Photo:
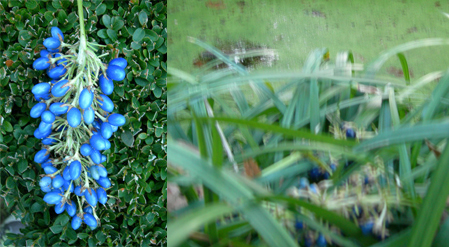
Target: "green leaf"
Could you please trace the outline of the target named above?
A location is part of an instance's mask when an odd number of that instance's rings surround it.
[[[12,189],[16,187],[16,182],[13,177],[8,177],[6,181],[6,186],[8,189]]]
[[[57,20],[58,18],[59,23],[63,24],[64,23],[68,22],[67,17],[67,16],[66,12],[62,9],[58,11]]]
[[[25,4],[27,9],[32,10],[36,9],[38,7],[38,3],[34,0],[28,0],[30,1],[26,1]]]
[[[102,20],[104,24],[104,26],[108,28],[108,30],[111,26],[111,17],[108,15],[103,15]]]
[[[107,31],[108,36],[113,42],[117,41],[117,32],[115,30],[109,29]]]
[[[8,132],[12,132],[13,131],[13,127],[12,127],[11,123],[5,120],[3,123],[3,126],[2,126],[4,130]]]
[[[145,11],[141,11],[138,16],[139,16],[139,21],[142,26],[146,26],[146,24],[148,21],[148,17]]]
[[[134,138],[131,132],[127,130],[121,134],[121,137],[123,141],[127,146],[132,147],[134,142]]]
[[[95,13],[96,11],[96,14],[100,16],[104,14],[106,10],[107,6],[103,3],[101,4],[97,7]]]
[[[138,42],[142,40],[145,35],[145,31],[141,28],[139,28],[135,30],[133,34],[133,41]]]
[[[113,17],[112,20],[113,20],[112,23],[112,29],[116,31],[119,31],[124,25],[124,21],[121,20],[115,17]]]
[[[21,175],[28,167],[28,162],[25,160],[20,160],[18,163],[18,171]]]
[[[154,42],[158,40],[159,39],[159,35],[155,32],[153,30],[147,29],[146,28],[145,33],[146,37],[150,37],[148,38],[152,39],[150,40]]]
[[[106,29],[102,29],[98,31],[97,34],[98,36],[104,39],[108,38],[107,30]]]

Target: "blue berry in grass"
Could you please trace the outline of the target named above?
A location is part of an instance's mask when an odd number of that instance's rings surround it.
[[[81,164],[78,160],[74,160],[76,161],[71,162],[69,167],[70,175],[71,179],[74,180],[78,179],[81,174],[81,168],[82,170]]]
[[[95,166],[92,166],[89,168],[92,178],[96,180],[100,178],[100,176],[98,172],[97,166],[93,165]]]
[[[41,190],[46,193],[50,192],[51,190],[51,185],[49,184],[50,185],[42,186],[41,185]]]
[[[320,169],[317,167],[312,168],[309,172],[309,179],[313,181],[319,180],[321,174],[320,173]]]
[[[298,188],[300,189],[304,189],[308,187],[309,186],[309,182],[307,178],[303,177],[300,178],[300,179]]]
[[[53,123],[55,120],[55,116],[52,112],[47,110],[48,111],[44,111],[41,116],[42,121],[49,124]]]
[[[310,236],[306,236],[304,239],[304,246],[309,247],[311,247],[313,244],[313,240]]]
[[[86,143],[82,145],[81,144],[80,151],[83,156],[89,156],[91,154],[93,149],[92,148],[89,144]]]
[[[114,89],[114,84],[112,80],[108,78],[104,77],[104,75],[101,75],[99,78],[99,83],[101,91],[106,95],[111,95]]]
[[[78,127],[80,125],[81,121],[81,113],[78,108],[73,108],[68,112],[67,116],[67,120],[70,126],[74,128]]]
[[[117,126],[121,126],[125,124],[126,122],[126,120],[124,116],[120,114],[114,113],[115,114],[111,114],[108,118],[108,122],[112,125]]]
[[[107,195],[106,191],[102,188],[99,188],[95,191],[97,192],[98,200],[98,201],[104,205],[106,204],[107,200]]]
[[[101,109],[102,109],[107,112],[112,112],[114,108],[114,105],[111,99],[107,96],[103,94],[100,94],[101,100],[98,101]]]
[[[81,109],[86,109],[91,106],[94,96],[93,91],[92,93],[90,89],[84,88],[81,93],[79,99],[79,105]]]
[[[52,95],[56,97],[60,97],[64,96],[67,93],[70,88],[70,86],[65,84],[69,83],[68,82],[68,80],[62,80],[53,85],[53,86],[51,90]]]
[[[75,187],[74,192],[76,195],[81,197],[82,195],[83,197],[83,193],[81,191],[81,186],[79,185]]]
[[[39,151],[35,154],[34,159],[34,161],[37,163],[43,163],[48,160],[49,156],[49,154],[47,154],[47,149],[43,149]]]
[[[40,51],[40,56],[43,57],[47,57],[47,59],[49,54],[51,54],[45,49]]]
[[[98,165],[99,164],[101,163],[101,153],[97,150],[93,150],[91,154],[90,153],[90,157],[94,163]]]
[[[365,223],[360,225],[361,230],[364,235],[370,235],[372,232],[374,224],[374,222],[370,221],[369,221]]]
[[[66,114],[69,108],[68,106],[61,106],[64,104],[60,102],[55,102],[57,103],[52,103],[50,106],[50,110],[53,114],[57,115]]]
[[[100,177],[107,177],[108,174],[106,168],[102,166],[97,166],[98,174],[99,172]]]
[[[335,172],[337,167],[336,166],[336,165],[332,163],[330,166],[331,170],[334,172]]]
[[[108,78],[117,81],[121,81],[126,77],[126,73],[124,69],[115,65],[109,65],[107,69],[106,68],[106,73]]]
[[[57,142],[55,139],[51,138],[46,138],[42,140],[42,144],[47,145],[51,145]]]
[[[311,184],[309,187],[310,191],[315,194],[319,193],[318,192],[318,190],[316,184]]]
[[[346,137],[349,138],[356,138],[356,134],[354,130],[350,128],[346,129]]]
[[[35,95],[42,95],[47,94],[50,90],[50,84],[46,83],[39,83],[35,85],[34,85],[32,89],[32,93]]]
[[[303,222],[297,219],[295,221],[295,229],[300,230],[304,228],[304,226]]]
[[[67,70],[64,66],[60,65],[57,66],[49,70],[47,74],[51,79],[58,79],[62,77],[67,71]]]
[[[108,188],[111,187],[111,183],[109,179],[110,178],[104,177],[100,177],[100,179],[96,180],[97,184],[98,184],[102,187],[104,188]]]
[[[325,238],[322,234],[319,234],[319,235],[316,241],[316,245],[320,247],[324,247],[327,246],[327,242]]]

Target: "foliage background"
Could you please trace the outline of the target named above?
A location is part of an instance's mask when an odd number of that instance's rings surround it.
[[[18,216],[27,227],[21,231],[24,235],[9,234],[5,245],[34,246],[147,246],[152,244],[165,245],[166,241],[166,76],[167,25],[166,18],[166,1],[133,0],[129,1],[109,1],[93,0],[83,2],[86,30],[89,40],[95,40],[101,44],[108,44],[107,48],[99,53],[108,52],[112,54],[104,59],[106,63],[116,55],[128,59],[127,76],[124,81],[116,85],[111,98],[116,105],[116,111],[126,115],[127,123],[115,133],[111,149],[106,152],[108,159],[106,164],[113,186],[108,192],[120,200],[110,199],[105,207],[101,206],[98,213],[102,225],[93,231],[84,226],[75,232],[71,229],[67,212],[57,216],[53,208],[41,200],[44,194],[38,187],[39,176],[44,171],[33,161],[34,153],[40,149],[40,142],[32,136],[39,120],[29,118],[30,108],[37,103],[32,96],[31,89],[37,82],[48,80],[43,73],[32,69],[32,63],[39,55],[44,37],[49,37],[50,26],[58,26],[65,34],[67,43],[76,43],[79,24],[76,1],[51,0],[9,1],[1,0],[0,8],[0,194],[6,205],[0,207]]]

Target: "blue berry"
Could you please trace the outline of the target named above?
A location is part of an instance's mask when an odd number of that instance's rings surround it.
[[[346,137],[349,138],[356,138],[356,134],[354,130],[350,128],[346,129]]]

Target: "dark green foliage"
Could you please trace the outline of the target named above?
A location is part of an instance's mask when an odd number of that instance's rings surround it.
[[[30,109],[36,102],[31,93],[32,86],[48,79],[43,72],[32,69],[32,63],[39,55],[44,37],[49,36],[50,26],[58,26],[65,34],[67,44],[77,42],[79,24],[76,1],[29,0],[25,1],[0,1],[0,195],[4,200],[8,209],[21,218],[26,227],[22,231],[24,235],[8,234],[9,238],[4,245],[27,246],[148,246],[152,244],[166,245],[166,109],[166,59],[167,41],[166,1],[133,0],[129,1],[83,1],[87,39],[109,45],[97,54],[110,53],[102,59],[106,62],[117,56],[125,57],[129,64],[125,81],[116,84],[114,92],[110,97],[116,105],[116,112],[126,113],[127,122],[112,138],[112,147],[107,153],[107,167],[113,186],[107,193],[117,198],[110,198],[106,206],[97,211],[102,224],[94,231],[85,226],[74,232],[68,224],[69,216],[65,213],[57,216],[52,208],[42,200],[43,194],[38,185],[39,175],[43,173],[39,165],[33,162],[33,157],[42,144],[32,136],[38,121],[29,117]]]

